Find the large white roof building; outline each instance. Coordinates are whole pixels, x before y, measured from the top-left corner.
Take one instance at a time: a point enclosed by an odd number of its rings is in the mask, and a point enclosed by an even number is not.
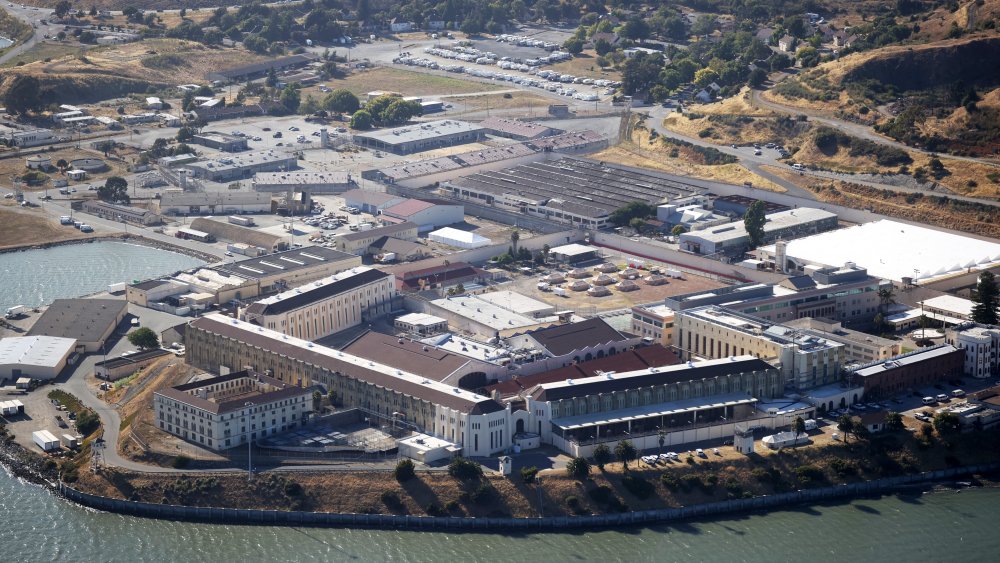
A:
[[[888,220],[881,220],[865,224],[788,241],[786,250],[787,258],[802,265],[817,265],[834,266],[853,262],[865,267],[870,275],[899,282],[910,277],[916,283],[924,282],[965,271],[983,269],[1000,264],[1000,244],[925,227]],[[774,255],[774,246],[763,249],[766,254]]]
[[[0,339],[0,381],[9,378],[12,382],[22,377],[29,377],[39,379],[54,379],[65,366],[69,356],[74,352],[77,340],[71,338],[44,336],[38,336],[12,337]]]

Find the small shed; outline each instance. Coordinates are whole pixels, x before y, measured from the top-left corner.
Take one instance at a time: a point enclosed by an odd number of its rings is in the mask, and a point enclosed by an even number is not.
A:
[[[87,172],[83,170],[77,169],[66,171],[66,175],[70,180],[79,181],[85,180],[87,177]]]

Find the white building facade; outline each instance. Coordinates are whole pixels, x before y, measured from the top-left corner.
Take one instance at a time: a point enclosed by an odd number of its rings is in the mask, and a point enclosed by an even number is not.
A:
[[[287,335],[308,340],[315,340],[358,325],[366,319],[386,313],[391,309],[391,303],[396,294],[395,276],[370,267],[357,267],[340,273],[267,298],[250,305],[240,312],[241,319]]]

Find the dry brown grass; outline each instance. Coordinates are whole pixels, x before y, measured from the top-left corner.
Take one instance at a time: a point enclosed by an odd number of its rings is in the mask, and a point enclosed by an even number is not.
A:
[[[537,516],[541,497],[544,516],[554,516],[652,509],[771,494],[803,488],[834,485],[908,473],[941,469],[956,464],[972,464],[996,461],[1000,447],[1000,432],[992,431],[972,435],[932,436],[925,445],[907,431],[880,434],[867,441],[829,442],[830,426],[812,440],[821,446],[807,446],[772,452],[759,446],[757,455],[741,457],[724,448],[727,455],[705,459],[684,457],[666,467],[648,468],[633,464],[626,475],[618,463],[608,465],[603,472],[594,467],[588,480],[576,481],[561,470],[544,471],[541,485],[523,483],[518,475],[509,479],[493,476],[462,482],[442,472],[426,473],[400,484],[387,473],[355,471],[257,475],[248,485],[245,473],[186,475],[138,474],[119,470],[81,471],[78,486],[88,492],[149,502],[254,509],[307,510],[325,512],[403,514],[423,515],[432,503],[456,516]],[[469,497],[484,482],[498,493],[491,501],[479,504]],[[640,498],[625,484],[626,477],[646,482],[649,494]],[[802,480],[803,468],[813,468],[814,479]],[[604,492],[610,502],[603,501],[594,492]],[[575,497],[576,510],[570,507],[570,497]],[[301,486],[299,494],[289,482]]]
[[[10,248],[28,245],[34,245],[54,242],[92,238],[93,235],[88,235],[70,227],[61,225],[49,218],[42,209],[34,208],[22,208],[9,204],[10,200],[3,200],[5,204],[0,210],[0,248]]]
[[[580,55],[566,61],[546,67],[559,73],[596,79],[601,78],[608,80],[621,81],[621,71],[611,68],[603,69],[596,64],[597,54],[591,50],[585,51]]]
[[[774,117],[780,115],[765,108],[759,108],[753,105],[750,101],[750,96],[751,90],[747,87],[743,87],[738,95],[732,96],[717,102],[705,104],[693,104],[685,107],[686,113],[709,115],[737,115],[757,117]]]

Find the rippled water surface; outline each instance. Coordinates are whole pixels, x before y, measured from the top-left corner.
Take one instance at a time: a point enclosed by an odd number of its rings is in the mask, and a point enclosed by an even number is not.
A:
[[[51,303],[55,299],[76,297],[107,290],[108,285],[120,282],[129,282],[171,273],[203,264],[203,261],[178,253],[142,246],[117,242],[94,242],[0,254],[0,311],[17,304],[35,307]]]
[[[0,557],[4,561],[170,562],[371,561],[516,561],[520,562],[607,561],[701,561],[724,562],[898,561],[907,563],[947,561],[996,561],[1000,543],[997,525],[1000,515],[1000,490],[993,489],[930,493],[919,496],[891,496],[839,505],[811,507],[705,522],[692,522],[654,528],[572,533],[514,535],[206,525],[151,520],[95,512],[70,504],[37,487],[15,480],[0,470],[0,514],[4,515],[0,533]]]

